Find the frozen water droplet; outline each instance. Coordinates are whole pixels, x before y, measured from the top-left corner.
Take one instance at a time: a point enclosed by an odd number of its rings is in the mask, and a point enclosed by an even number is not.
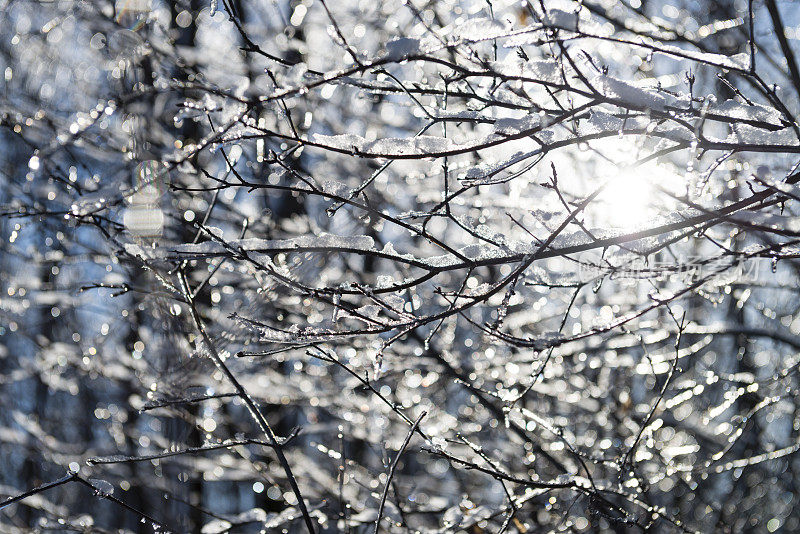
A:
[[[110,483],[104,480],[98,479],[90,479],[89,481],[93,486],[98,494],[107,496],[113,494],[114,490],[114,486]]]

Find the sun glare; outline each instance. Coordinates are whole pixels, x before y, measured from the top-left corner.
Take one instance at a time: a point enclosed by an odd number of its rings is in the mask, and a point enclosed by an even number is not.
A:
[[[640,228],[659,215],[663,215],[663,211],[658,204],[664,200],[664,195],[659,193],[656,185],[670,189],[678,182],[675,171],[655,161],[651,161],[638,165],[633,164],[643,155],[617,146],[616,151],[620,157],[615,159],[618,163],[609,163],[597,169],[600,178],[609,182],[596,200],[594,210],[599,226],[626,229]]]
[[[623,171],[618,177],[612,179],[598,198],[601,212],[600,216],[604,223],[617,228],[635,228],[641,226],[656,214],[653,204],[654,190],[644,172],[635,169]]]

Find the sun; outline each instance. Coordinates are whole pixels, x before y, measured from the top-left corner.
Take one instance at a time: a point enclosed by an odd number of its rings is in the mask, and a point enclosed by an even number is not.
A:
[[[600,215],[599,217],[604,224],[615,228],[634,229],[644,225],[657,214],[653,204],[655,191],[643,169],[621,169],[620,175],[611,178],[607,185],[598,197]]]
[[[595,174],[605,186],[594,202],[593,211],[596,216],[596,223],[601,227],[630,230],[635,230],[647,225],[655,218],[663,214],[664,195],[660,194],[660,189],[672,189],[683,180],[675,170],[668,165],[652,160],[641,162],[643,156],[642,152],[634,147],[617,143],[606,151],[616,156],[597,163],[594,167]]]

